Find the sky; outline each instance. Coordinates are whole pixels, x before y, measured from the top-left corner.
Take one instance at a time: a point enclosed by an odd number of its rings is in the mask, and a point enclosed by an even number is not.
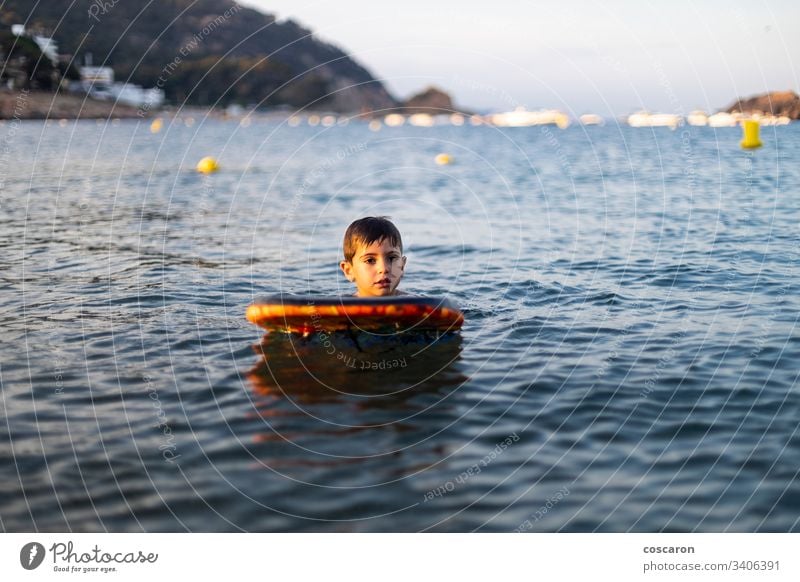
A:
[[[291,18],[314,31],[316,36],[346,51],[384,83],[397,98],[405,98],[433,84],[449,92],[458,106],[483,111],[507,111],[521,106],[529,109],[556,108],[577,115],[590,112],[605,115],[622,115],[641,110],[686,114],[695,108],[713,112],[742,97],[778,90],[800,91],[800,2],[796,0],[705,1],[605,0],[498,0],[494,1],[408,0],[401,2],[367,2],[363,0],[239,0],[243,4],[277,15],[280,20]]]

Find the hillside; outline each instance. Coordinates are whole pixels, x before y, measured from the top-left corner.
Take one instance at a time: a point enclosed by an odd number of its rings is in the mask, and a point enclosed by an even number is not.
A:
[[[757,113],[764,114],[770,114],[776,116],[786,116],[794,120],[800,119],[800,97],[792,91],[783,91],[764,94],[745,99],[740,99],[726,109],[730,113],[739,112],[747,114]]]
[[[159,0],[155,2],[97,2],[93,0],[8,0],[3,3],[0,19],[1,27],[24,22],[28,30],[38,31],[57,40],[61,55],[72,55],[74,62],[82,64],[89,53],[94,64],[113,66],[118,81],[128,81],[148,87],[159,85],[171,102],[198,105],[259,104],[272,106],[283,105],[340,111],[366,111],[394,106],[395,101],[383,86],[364,68],[335,46],[315,39],[312,33],[293,21],[279,22],[271,15],[240,6],[231,0]]]

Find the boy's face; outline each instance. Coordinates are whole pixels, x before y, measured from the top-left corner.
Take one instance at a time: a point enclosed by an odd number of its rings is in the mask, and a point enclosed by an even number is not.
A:
[[[392,245],[388,238],[384,238],[367,246],[359,246],[351,262],[341,261],[340,266],[346,277],[357,285],[357,297],[372,297],[393,295],[403,276],[406,258],[402,253],[400,248]]]

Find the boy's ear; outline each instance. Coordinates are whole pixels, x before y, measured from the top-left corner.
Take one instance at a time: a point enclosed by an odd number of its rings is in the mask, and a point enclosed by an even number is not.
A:
[[[407,257],[406,256],[402,256],[402,263],[401,270],[405,271],[404,270],[406,265],[407,259]]]
[[[340,261],[340,267],[344,274],[347,279],[352,282],[354,281],[352,274],[352,268],[353,270],[352,264],[348,261]]]

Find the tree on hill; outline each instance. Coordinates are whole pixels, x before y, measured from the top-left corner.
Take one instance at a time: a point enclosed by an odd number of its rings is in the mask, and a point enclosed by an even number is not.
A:
[[[14,89],[23,89],[52,91],[57,89],[67,68],[59,69],[44,55],[35,41],[25,36],[17,36],[11,33],[10,28],[0,27],[0,85],[5,86],[11,85]]]

